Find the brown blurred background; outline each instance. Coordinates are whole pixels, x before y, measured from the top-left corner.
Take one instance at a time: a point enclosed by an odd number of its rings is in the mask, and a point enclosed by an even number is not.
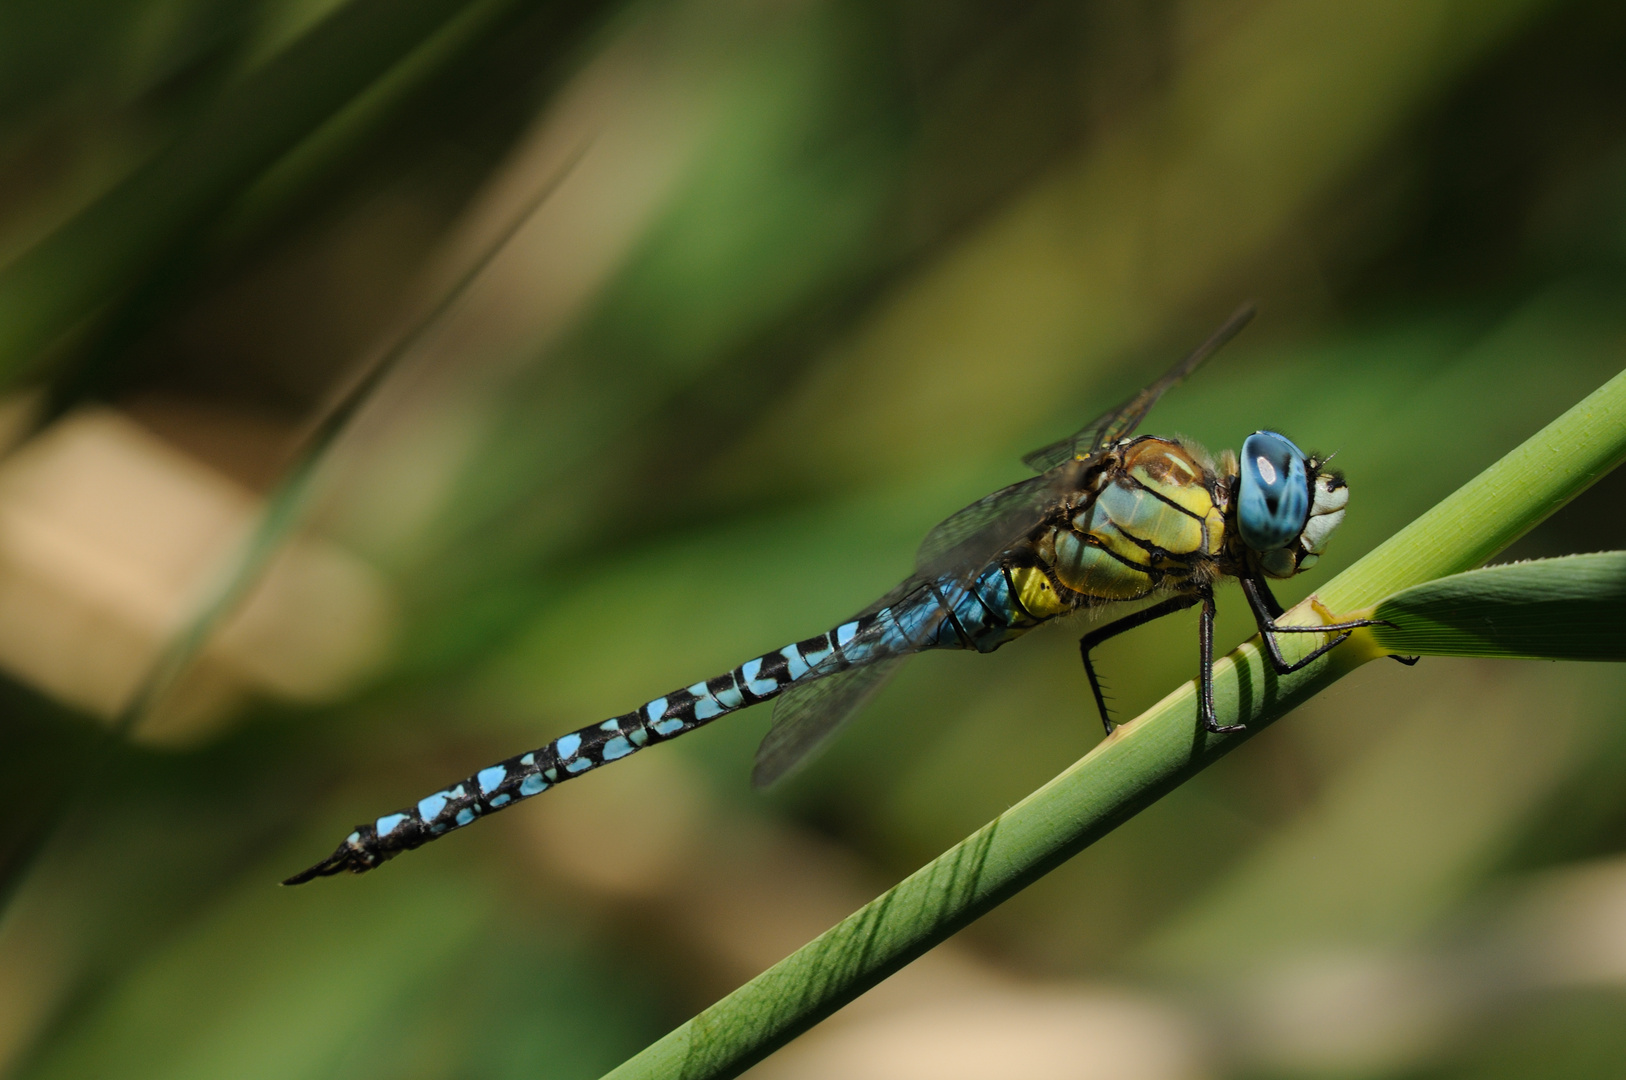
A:
[[[1099,738],[1071,633],[1042,632],[993,656],[919,658],[816,765],[765,796],[746,777],[769,710],[741,714],[359,878],[277,889],[352,826],[475,768],[829,626],[894,584],[933,522],[1021,473],[1020,454],[1071,430],[1202,338],[1244,297],[1262,312],[1240,341],[1161,405],[1148,426],[1226,448],[1265,425],[1339,457],[1355,501],[1327,560],[1282,592],[1303,596],[1617,371],[1626,359],[1626,13],[1609,3],[954,2],[471,0],[0,0],[0,767],[9,808],[0,821],[0,1067],[9,1077],[594,1077],[796,947],[1066,766]],[[1614,1078],[1626,1073],[1626,728],[1620,671],[1605,667],[1434,660],[1368,667],[752,1073],[769,1078]],[[1194,619],[1176,617],[1113,642],[1100,659],[1126,717],[1195,671]],[[1624,483],[1611,477],[1509,552],[1514,557],[1622,547]],[[1253,632],[1238,593],[1222,595],[1225,645]],[[391,356],[387,377],[348,400],[362,373]],[[346,399],[361,407],[337,430],[320,425]]]

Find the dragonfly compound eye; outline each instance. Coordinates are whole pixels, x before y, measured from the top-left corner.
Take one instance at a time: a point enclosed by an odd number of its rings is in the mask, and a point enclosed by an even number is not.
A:
[[[1297,538],[1304,529],[1310,514],[1310,489],[1304,453],[1282,435],[1268,431],[1259,431],[1246,438],[1241,452],[1237,520],[1243,541],[1255,551],[1268,552],[1283,548]]]

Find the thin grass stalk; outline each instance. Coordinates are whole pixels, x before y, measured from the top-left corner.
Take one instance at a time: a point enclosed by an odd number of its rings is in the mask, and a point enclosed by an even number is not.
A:
[[[11,385],[31,371],[44,352],[139,281],[142,274],[229,207],[276,162],[308,138],[387,73],[451,24],[472,18],[490,23],[522,0],[352,0],[214,102],[188,130],[107,193],[0,271],[0,386]]]
[[[0,912],[6,910],[32,865],[78,799],[77,795],[100,777],[123,742],[166,697],[193,664],[224,621],[244,602],[273,558],[303,521],[318,473],[330,450],[383,382],[460,299],[572,171],[587,149],[586,143],[570,155],[435,302],[383,349],[316,419],[303,438],[293,463],[267,498],[264,510],[247,537],[230,557],[189,618],[166,641],[133,694],[108,727],[100,753],[88,759],[71,788],[0,871]]]
[[[1015,806],[828,931],[609,1073],[605,1080],[716,1080],[737,1075],[1041,877],[1356,667],[1383,654],[1367,635],[1362,634],[1300,672],[1278,678],[1264,660],[1257,636],[1214,665],[1216,707],[1220,724],[1246,723],[1248,731],[1232,735],[1207,735],[1196,722],[1196,684],[1189,681],[1097,745],[1090,753]],[[1327,584],[1318,595],[1324,608],[1337,613],[1368,610],[1392,592],[1482,564],[1626,459],[1626,376],[1623,372]],[[1320,622],[1312,597],[1289,613],[1289,621]]]
[[[572,171],[585,152],[585,144],[570,155],[435,302],[359,373],[310,426],[291,467],[270,495],[259,521],[188,622],[168,641],[147,676],[111,726],[120,738],[135,728],[177,683],[227,616],[234,612],[257,582],[269,562],[303,518],[316,474],[326,455],[390,373],[432,331]]]

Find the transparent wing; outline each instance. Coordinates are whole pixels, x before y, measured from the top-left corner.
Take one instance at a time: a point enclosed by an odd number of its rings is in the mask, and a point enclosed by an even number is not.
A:
[[[932,620],[906,620],[919,638],[905,638],[896,618],[873,620],[848,640],[839,653],[833,653],[776,700],[771,727],[758,749],[752,780],[757,787],[771,785],[802,763],[852,716],[883,685],[904,659],[921,649],[932,636]],[[937,607],[938,600],[928,581],[913,575],[844,622],[856,621],[886,608],[919,612]],[[866,658],[851,666],[843,666],[856,656]]]
[[[1133,431],[1162,394],[1180,382],[1247,325],[1256,311],[1251,303],[1242,307],[1211,337],[1158,380],[1121,405],[1099,417],[1072,436],[1027,455],[1023,461],[1042,475],[1020,481],[976,501],[932,528],[917,553],[917,577],[927,579],[980,571],[990,558],[1043,524],[1063,498],[1073,491],[1099,453]]]
[[[1041,476],[1025,479],[977,500],[938,524],[924,538],[916,556],[917,578],[934,579],[945,574],[979,571],[992,556],[1015,542],[1042,523],[1067,492],[1068,482],[1074,478],[1074,470],[1057,470]]]
[[[759,788],[769,786],[807,762],[813,753],[843,726],[890,678],[907,657],[896,656],[858,667],[850,668],[795,685],[775,701],[771,728],[758,749],[752,774],[752,783]]]
[[[1159,379],[1114,409],[1093,420],[1071,436],[1030,453],[1021,460],[1035,472],[1044,473],[1071,458],[1081,458],[1132,433],[1150,409],[1163,394],[1179,383],[1245,327],[1255,314],[1256,308],[1250,303],[1242,306],[1207,340]]]

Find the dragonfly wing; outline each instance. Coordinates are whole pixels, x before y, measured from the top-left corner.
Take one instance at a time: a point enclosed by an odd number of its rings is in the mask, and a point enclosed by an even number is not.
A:
[[[1099,417],[1073,435],[1027,455],[1022,461],[1042,475],[1012,484],[969,505],[931,530],[917,552],[917,576],[928,581],[946,574],[960,575],[979,572],[989,559],[1041,526],[1065,497],[1075,491],[1096,456],[1133,431],[1158,399],[1237,334],[1255,314],[1252,304],[1241,307],[1216,333],[1158,380],[1121,405]]]
[[[885,683],[905,658],[932,645],[942,613],[940,598],[930,582],[912,575],[884,596],[843,622],[859,624],[838,650],[830,654],[776,700],[771,727],[758,750],[752,780],[757,787],[770,785],[797,767],[843,725]],[[866,618],[890,608],[892,614],[878,618]]]
[[[1030,453],[1023,458],[1023,463],[1036,472],[1043,473],[1070,458],[1079,458],[1131,434],[1159,398],[1190,374],[1245,327],[1255,314],[1255,307],[1250,303],[1240,308],[1206,341],[1173,367],[1162,377],[1114,409],[1096,418],[1073,435]]]
[[[758,748],[751,781],[758,787],[769,786],[807,762],[812,754],[843,726],[847,720],[881,688],[907,657],[896,656],[862,666],[849,668],[796,684],[775,701],[771,728]]]
[[[1244,327],[1254,314],[1252,304],[1239,309],[1215,334],[1153,384],[1071,436],[1025,456],[1024,463],[1043,474],[1007,486],[967,506],[930,530],[917,553],[917,573],[857,617],[906,601],[908,595],[947,575],[966,578],[980,571],[994,556],[1040,527],[1078,483],[1100,451],[1130,434],[1162,395],[1185,378]],[[876,642],[880,657],[860,665],[811,673],[780,696],[775,705],[772,725],[757,753],[752,782],[758,786],[772,784],[803,762],[888,680],[913,647],[900,652]]]
[[[1074,470],[1062,469],[1020,481],[979,499],[938,524],[926,536],[917,552],[916,577],[929,580],[945,574],[978,571],[997,553],[1019,540],[1041,524],[1067,492],[1069,482],[1075,480]]]

